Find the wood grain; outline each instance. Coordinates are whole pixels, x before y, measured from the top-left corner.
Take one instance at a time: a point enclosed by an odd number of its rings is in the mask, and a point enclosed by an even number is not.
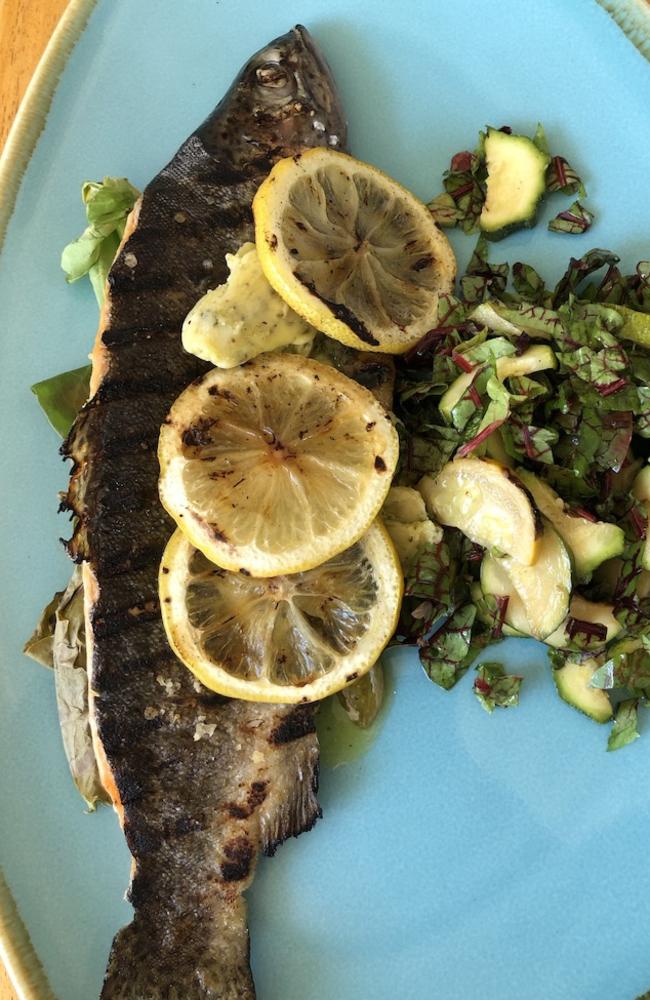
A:
[[[62,13],[67,5],[67,0],[0,0],[0,149],[3,146],[24,92],[43,51]],[[1,991],[0,998],[4,1000]]]
[[[67,5],[67,0],[0,0],[0,150],[4,145],[6,138],[27,85],[55,26]],[[4,969],[0,963],[0,1000],[18,1000]]]

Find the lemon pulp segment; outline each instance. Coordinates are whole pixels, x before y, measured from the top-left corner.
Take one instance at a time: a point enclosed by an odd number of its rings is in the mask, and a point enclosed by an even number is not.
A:
[[[445,236],[438,230],[428,210],[416,197],[376,168],[329,149],[316,148],[278,162],[258,190],[253,203],[258,254],[266,276],[279,295],[311,325],[357,350],[403,353],[436,324],[439,293],[452,291],[455,268],[454,255]]]
[[[386,411],[369,391],[327,365],[294,355],[264,355],[244,367],[224,371],[215,369],[187,388],[176,400],[160,433],[159,456],[161,471],[159,486],[162,503],[193,544],[220,567],[264,577],[310,569],[348,547],[364,533],[377,515],[387,494],[398,457],[398,437]]]
[[[204,685],[223,694],[255,701],[293,702],[317,700],[342,688],[369,670],[392,635],[397,620],[402,592],[402,577],[395,551],[383,526],[377,521],[360,540],[319,567],[305,572],[260,580],[216,567],[177,529],[164,552],[160,575],[160,597],[164,624],[172,648]]]

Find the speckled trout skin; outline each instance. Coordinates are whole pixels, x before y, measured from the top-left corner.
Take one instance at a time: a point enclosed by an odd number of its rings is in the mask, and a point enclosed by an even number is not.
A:
[[[122,246],[112,268],[94,352],[91,394],[63,449],[74,462],[66,505],[78,518],[69,551],[84,567],[92,724],[102,775],[120,816],[134,865],[128,896],[134,907],[133,921],[115,937],[102,994],[103,1000],[238,1000],[254,997],[243,890],[250,884],[259,850],[270,853],[285,839],[310,828],[317,818],[318,751],[312,706],[261,705],[224,699],[203,688],[173,656],[165,637],[158,603],[157,576],[161,553],[174,527],[158,501],[156,448],[160,426],[176,396],[208,366],[181,349],[181,324],[196,299],[228,277],[224,256],[253,238],[251,203],[257,187],[277,159],[313,145],[344,146],[345,125],[331,76],[308,33],[300,26],[270,44],[248,62],[221,103],[147,188],[130,217]]]

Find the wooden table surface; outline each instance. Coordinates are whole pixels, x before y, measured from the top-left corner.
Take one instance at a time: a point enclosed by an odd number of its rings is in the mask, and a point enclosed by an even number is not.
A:
[[[51,34],[67,4],[67,0],[0,0],[0,149],[2,148],[26,87]],[[17,1000],[4,969],[0,962],[0,1000]]]

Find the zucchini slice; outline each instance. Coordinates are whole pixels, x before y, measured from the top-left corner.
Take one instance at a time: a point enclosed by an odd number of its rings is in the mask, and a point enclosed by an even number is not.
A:
[[[435,478],[424,476],[417,486],[424,498],[427,510],[441,524],[458,528],[472,541],[487,548],[511,555],[525,566],[535,562],[541,529],[541,521],[528,493],[510,470],[497,462],[473,457],[469,457],[448,462]]]
[[[571,599],[568,618],[555,631],[544,640],[546,644],[558,648],[567,648],[571,643],[571,639],[566,630],[570,618],[590,623],[603,625],[606,629],[606,636],[603,641],[603,645],[611,640],[620,632],[622,627],[613,614],[613,605],[599,602],[592,602],[576,593]]]
[[[381,517],[395,547],[402,566],[405,571],[418,556],[422,549],[440,543],[443,533],[441,527],[429,519],[422,496],[415,488],[398,486],[391,488],[381,512]]]
[[[487,169],[486,198],[479,222],[480,227],[488,239],[498,240],[514,229],[533,225],[539,203],[546,189],[545,174],[550,161],[549,155],[541,151],[531,139],[520,135],[510,134],[489,128],[484,145]]]
[[[489,553],[484,556],[481,566],[481,586],[484,593],[509,597],[504,619],[513,629],[541,640],[555,631],[565,619],[568,613],[571,588],[571,564],[566,548],[556,531],[547,522],[539,545],[537,559],[533,565],[525,566],[510,556],[497,557]]]
[[[647,515],[646,540],[643,547],[642,562],[644,570],[650,570],[650,466],[645,466],[638,474],[633,484],[632,491],[634,497],[645,505]]]
[[[468,372],[462,372],[449,386],[440,399],[439,404],[439,410],[445,422],[450,425],[454,425],[453,412],[456,407],[474,381],[477,375],[476,369]]]
[[[581,582],[589,579],[593,570],[606,560],[622,554],[625,540],[623,530],[618,526],[607,522],[595,521],[568,513],[563,501],[550,486],[529,471],[517,469],[517,474],[533,497],[535,503],[543,515],[550,521],[569,549],[573,559],[576,576]]]
[[[558,693],[563,700],[595,721],[601,723],[606,723],[612,718],[613,712],[611,703],[606,691],[590,686],[590,681],[599,665],[594,659],[589,659],[579,662],[569,661],[562,667],[554,671],[554,679]]]
[[[498,358],[496,362],[496,371],[498,378],[502,381],[508,378],[526,376],[544,370],[557,368],[557,359],[551,348],[546,345],[536,345],[529,348],[519,356],[511,356]]]

